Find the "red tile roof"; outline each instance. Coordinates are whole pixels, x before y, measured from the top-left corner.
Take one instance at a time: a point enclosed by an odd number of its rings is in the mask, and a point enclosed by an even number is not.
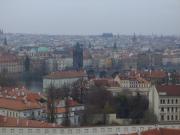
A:
[[[11,63],[20,62],[18,57],[16,55],[7,53],[1,53],[0,56],[0,63]]]
[[[43,98],[45,98],[45,96],[41,93],[33,92],[29,90],[24,87],[19,87],[15,88],[11,87],[13,88],[9,87],[3,87],[5,88],[0,87],[0,97],[12,97],[16,99],[22,100],[26,98],[27,101],[34,102],[39,102],[37,101]]]
[[[156,86],[156,88],[159,94],[160,93],[163,92],[161,93],[166,93],[166,95],[171,96],[180,96],[180,85],[158,85],[160,86]]]
[[[151,130],[146,131],[142,132],[141,131],[141,135],[161,135],[159,130],[157,129],[153,129]]]
[[[1,97],[0,100],[0,108],[4,108],[12,110],[20,111],[23,110],[38,109],[42,108],[43,107],[39,104],[35,102],[32,102],[24,100],[20,100],[11,98],[7,98]]]
[[[97,78],[99,79],[95,78],[97,79],[92,79],[92,80],[94,84],[94,85],[98,86],[102,86],[113,87],[118,87],[119,86],[117,82],[115,81],[113,80],[115,79],[109,78]]]
[[[28,127],[35,128],[50,128],[59,127],[63,127],[60,125],[54,124],[45,122],[45,121],[30,120],[24,119],[19,119],[11,117],[7,117],[3,116],[0,115],[0,127],[24,127],[28,128],[26,127],[30,128]]]
[[[157,70],[153,70],[155,71],[150,71],[141,73],[141,76],[147,78],[164,78],[168,75],[167,74],[165,71]]]
[[[163,128],[165,129],[160,129],[161,135],[180,135],[180,129],[167,129]]]
[[[46,76],[45,77],[45,78],[52,79],[57,79],[70,78],[74,78],[85,77],[88,75],[84,72],[86,71],[60,71],[58,72],[54,72]]]

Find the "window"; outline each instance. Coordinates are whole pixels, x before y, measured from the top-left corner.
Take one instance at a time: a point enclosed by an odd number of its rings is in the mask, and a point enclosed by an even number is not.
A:
[[[178,120],[178,116],[176,114],[175,119],[176,120]]]
[[[19,129],[19,133],[23,133],[23,129]]]
[[[101,128],[101,132],[105,132],[105,129],[103,128]]]
[[[161,115],[161,120],[164,120],[164,115]]]
[[[167,112],[169,112],[169,106],[167,109]]]
[[[171,120],[174,120],[174,116],[172,114],[171,116]]]
[[[108,132],[112,132],[112,128],[108,128]]]
[[[49,130],[47,129],[45,129],[45,134],[48,134],[49,132]]]
[[[36,129],[36,133],[40,133],[40,129]]]
[[[132,131],[135,132],[136,132],[136,127],[132,127]]]
[[[165,100],[163,100],[163,104],[165,104]]]
[[[95,128],[93,128],[93,133],[97,133],[97,129]]]
[[[87,133],[88,133],[88,129],[84,129],[84,132]]]
[[[64,134],[64,129],[61,129],[60,132],[62,134]]]
[[[169,115],[167,115],[167,120],[169,120]]]
[[[162,106],[161,111],[162,112],[164,112],[164,108]]]
[[[38,115],[41,115],[41,113],[42,112],[38,111]]]
[[[79,134],[80,134],[80,129],[76,129],[76,133]]]
[[[68,134],[72,134],[72,129],[69,129],[68,132]]]
[[[173,105],[174,101],[174,100],[172,99],[171,101]]]
[[[178,99],[176,99],[176,104],[178,104]]]
[[[173,106],[171,109],[172,113],[174,110]]]
[[[11,133],[14,133],[14,129],[11,129]]]
[[[160,101],[161,105],[163,102],[162,98]]]
[[[168,98],[167,102],[169,105],[170,102]]]
[[[175,112],[179,111],[178,110],[177,106],[175,109]]]
[[[56,134],[57,133],[56,129],[53,129],[53,134]]]
[[[32,133],[32,129],[28,129],[28,133]]]
[[[161,99],[160,102],[161,104],[165,104],[165,100],[163,99]]]

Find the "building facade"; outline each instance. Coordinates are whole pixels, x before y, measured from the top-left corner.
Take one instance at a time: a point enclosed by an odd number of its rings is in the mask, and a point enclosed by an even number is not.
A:
[[[83,67],[83,50],[82,45],[81,45],[78,43],[77,43],[73,50],[73,68],[77,70],[84,68]]]
[[[43,89],[46,90],[51,86],[55,87],[56,88],[60,88],[64,86],[65,85],[70,85],[76,81],[80,79],[85,79],[85,80],[87,79],[87,75],[86,72],[81,70],[82,71],[62,71],[54,72],[48,75],[43,78]]]
[[[10,74],[13,73],[22,73],[24,68],[22,60],[15,55],[14,54],[4,53],[0,53],[0,73],[5,71],[6,72]]]
[[[150,96],[149,100],[150,106],[149,106],[152,111],[156,114],[157,118],[160,123],[179,123],[180,121],[180,85],[160,85],[162,86],[157,86],[151,91],[149,96]]]

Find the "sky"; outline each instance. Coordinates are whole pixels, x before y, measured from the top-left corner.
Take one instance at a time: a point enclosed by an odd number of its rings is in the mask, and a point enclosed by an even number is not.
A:
[[[0,28],[3,28],[5,32],[16,33],[50,34],[75,35],[83,35],[100,34],[106,32],[111,32],[115,34],[130,34],[134,33],[141,34],[152,34],[175,35],[180,35],[180,0],[0,0]]]

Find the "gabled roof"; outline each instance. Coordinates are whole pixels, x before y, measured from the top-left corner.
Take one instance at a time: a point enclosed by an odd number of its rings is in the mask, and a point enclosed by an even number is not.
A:
[[[168,96],[180,96],[180,85],[159,85],[157,86],[156,87],[157,91],[159,94],[162,93],[166,94]]]

